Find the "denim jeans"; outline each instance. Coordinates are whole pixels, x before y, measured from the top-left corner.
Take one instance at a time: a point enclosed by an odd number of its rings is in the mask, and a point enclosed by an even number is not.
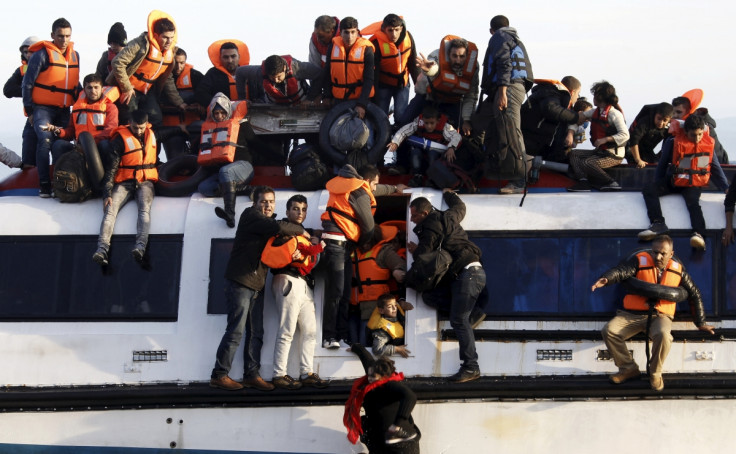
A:
[[[484,269],[480,266],[463,270],[455,279],[451,285],[450,323],[456,334],[459,345],[459,355],[462,362],[461,367],[466,370],[479,370],[478,357],[475,346],[474,334],[470,322],[470,315],[476,304],[479,296],[485,285],[486,277]]]
[[[129,201],[131,197],[135,196],[138,208],[137,230],[136,237],[136,246],[145,249],[147,245],[150,228],[150,211],[154,196],[154,187],[152,181],[146,181],[140,182],[129,180],[124,182],[115,184],[111,193],[112,202],[105,210],[101,225],[100,234],[98,241],[98,248],[109,250],[110,243],[119,210]]]
[[[244,378],[254,378],[259,376],[260,365],[264,331],[263,321],[264,299],[264,293],[259,291],[257,296],[252,300],[248,314],[245,329],[244,360]]]
[[[211,378],[221,378],[229,374],[234,357],[244,333],[247,321],[251,307],[260,293],[231,280],[227,280],[225,290],[226,302],[228,307],[227,326],[226,330],[217,349],[215,365],[211,374]],[[247,357],[247,348],[244,355]]]
[[[219,168],[218,172],[212,175],[201,182],[198,187],[198,192],[207,197],[217,197],[222,195],[220,189],[220,184],[225,183],[247,183],[251,181],[254,175],[254,169],[251,163],[247,161],[235,161],[235,162],[227,164]]]
[[[26,121],[22,134],[22,161],[24,165],[36,166],[37,137],[32,124],[28,121]]]
[[[376,104],[388,115],[391,101],[393,98],[394,104],[394,110],[393,114],[394,120],[394,124],[398,124],[398,119],[403,119],[406,114],[409,100],[409,87],[405,86],[401,88],[393,87],[381,87],[377,85],[375,88],[375,95],[373,101]]]
[[[436,151],[430,150],[426,151],[418,147],[411,147],[410,150],[411,174],[425,174],[428,168],[431,167],[432,163],[440,157],[441,153]]]
[[[50,183],[50,174],[49,170],[50,160],[50,155],[52,143],[56,138],[52,132],[47,130],[42,130],[41,127],[45,127],[50,124],[61,127],[65,127],[69,124],[70,113],[69,108],[64,108],[40,105],[35,105],[33,112],[33,129],[37,138],[36,154],[35,159],[39,177],[39,182],[46,183]]]
[[[647,208],[647,212],[650,222],[664,222],[664,218],[661,207],[660,197],[672,193],[680,193],[684,199],[690,216],[691,224],[693,231],[698,233],[704,237],[706,228],[702,209],[699,203],[702,191],[701,187],[674,187],[668,182],[656,182],[656,181],[644,187],[642,193]]]
[[[323,314],[323,322],[322,331],[323,341],[329,339],[348,339],[348,318],[349,294],[346,295],[346,288],[349,292],[352,273],[347,242],[340,242],[332,240],[326,240],[323,268],[327,274]]]

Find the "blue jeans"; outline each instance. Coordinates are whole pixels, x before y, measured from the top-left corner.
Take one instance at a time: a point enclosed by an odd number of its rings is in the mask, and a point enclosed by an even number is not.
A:
[[[61,127],[65,127],[69,124],[70,113],[69,108],[64,108],[40,105],[34,105],[33,114],[33,129],[37,138],[36,155],[36,163],[40,183],[50,183],[50,174],[49,170],[51,145],[56,138],[52,132],[47,130],[43,130],[40,128],[49,124]]]
[[[393,114],[394,118],[394,124],[398,124],[398,119],[404,119],[408,105],[409,93],[409,87],[405,86],[401,88],[393,87],[384,87],[376,86],[373,102],[376,104],[388,115],[391,101],[393,98],[394,104],[394,110]]]
[[[410,147],[411,167],[410,174],[425,174],[427,170],[432,164],[436,160],[440,157],[441,153],[433,150],[424,151],[423,149],[416,147]],[[425,155],[426,157],[426,165],[425,162]]]
[[[326,240],[324,260],[323,266],[327,274],[323,315],[323,322],[322,331],[323,341],[329,339],[348,339],[348,326],[349,294],[345,296],[346,288],[349,292],[352,273],[347,247],[348,243],[331,240]]]
[[[26,121],[22,134],[22,161],[24,165],[36,166],[36,160],[37,138],[33,125],[28,121]]]
[[[136,247],[145,249],[147,245],[150,228],[150,211],[154,196],[154,187],[151,181],[138,182],[130,180],[114,184],[111,195],[112,202],[105,210],[101,225],[100,234],[98,241],[98,247],[108,251],[116,220],[119,211],[134,195],[136,199],[138,207],[138,214],[136,240]]]
[[[245,334],[244,357],[244,378],[254,378],[259,376],[261,353],[263,342],[264,329],[263,324],[264,296],[264,292],[259,292],[256,298],[251,301],[250,309],[247,319]]]
[[[466,370],[479,370],[478,361],[473,330],[470,324],[470,315],[486,282],[486,274],[481,266],[468,269],[464,269],[455,279],[451,285],[450,323],[456,334],[459,345],[459,355],[462,362],[461,367]]]
[[[220,184],[227,183],[247,183],[251,181],[254,175],[254,169],[251,163],[247,161],[235,161],[235,162],[227,164],[219,168],[218,172],[212,175],[201,182],[198,187],[198,192],[207,197],[217,197],[222,195],[220,191]]]
[[[211,374],[211,378],[221,378],[225,376],[230,372],[234,357],[244,333],[251,306],[255,301],[260,293],[231,280],[227,280],[225,290],[226,302],[228,307],[227,326],[226,330],[217,349],[215,365]],[[244,355],[247,357],[247,348]]]

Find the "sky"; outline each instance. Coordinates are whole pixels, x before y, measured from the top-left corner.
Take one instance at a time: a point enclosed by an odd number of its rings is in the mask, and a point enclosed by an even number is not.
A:
[[[65,17],[72,25],[72,40],[80,56],[82,75],[94,72],[98,60],[107,47],[107,34],[113,22],[123,22],[130,40],[145,31],[147,14],[153,9],[163,10],[174,17],[178,30],[179,46],[187,51],[191,63],[203,73],[212,66],[207,55],[207,47],[216,40],[228,38],[240,39],[248,45],[253,65],[273,54],[289,54],[300,60],[307,60],[309,39],[315,18],[323,14],[357,17],[361,28],[382,19],[389,12],[403,16],[420,52],[427,54],[438,47],[442,37],[448,34],[458,35],[477,44],[481,61],[490,37],[489,22],[494,15],[503,14],[517,30],[530,56],[535,77],[542,79],[560,79],[567,74],[577,77],[583,84],[583,95],[589,96],[589,87],[597,81],[607,80],[615,86],[628,124],[643,105],[668,101],[692,88],[701,88],[705,91],[704,104],[718,123],[717,131],[732,160],[736,160],[736,113],[729,108],[736,98],[736,83],[732,81],[736,66],[732,47],[736,39],[731,23],[733,16],[726,0],[710,2],[643,0],[591,1],[566,0],[561,2],[541,1],[490,2],[486,0],[403,2],[407,5],[420,5],[407,9],[395,8],[402,2],[378,0],[357,2],[327,0],[262,2],[221,0],[218,8],[209,7],[210,3],[189,1],[97,2],[70,0],[63,3],[37,0],[29,4],[22,2],[5,2],[2,7],[4,41],[0,48],[0,70],[9,78],[20,63],[18,47],[27,36],[34,35],[49,40],[54,19]],[[21,112],[22,100],[0,97],[0,143],[20,153],[22,127],[25,120]],[[2,165],[0,178],[12,172]]]

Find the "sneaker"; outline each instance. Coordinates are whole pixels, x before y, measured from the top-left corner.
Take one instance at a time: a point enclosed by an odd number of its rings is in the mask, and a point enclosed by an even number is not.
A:
[[[386,171],[388,175],[401,175],[405,174],[406,171],[402,166],[398,165],[391,165],[387,166]]]
[[[144,257],[145,253],[145,249],[140,247],[134,247],[136,248],[132,249],[131,253],[135,261],[139,264],[143,262]]]
[[[42,182],[41,184],[40,182],[39,196],[42,198],[51,198],[52,196],[52,190],[51,183],[46,182]]]
[[[706,248],[706,244],[703,237],[698,233],[697,232],[692,235],[690,239],[690,246],[698,250],[704,251]]]
[[[569,192],[589,192],[592,190],[592,186],[590,184],[587,179],[582,179],[577,182],[571,186],[567,188],[568,193]]]
[[[409,180],[408,185],[410,187],[423,187],[424,183],[424,179],[423,175],[419,174],[414,174],[414,176]]]
[[[645,230],[638,233],[639,240],[646,241],[650,241],[658,235],[663,234],[668,232],[669,230],[665,223],[660,221],[652,223],[649,228]],[[691,242],[692,245],[692,239]]]
[[[241,383],[244,387],[253,388],[263,391],[272,391],[275,387],[274,385],[264,380],[259,376],[254,376],[256,377],[252,377],[246,378],[245,376]]]
[[[351,347],[352,344],[346,339],[340,339],[338,342],[338,348],[342,348],[346,349]]]
[[[629,380],[638,378],[642,375],[638,368],[635,367],[630,369],[620,371],[617,373],[609,376],[609,380],[614,384],[621,384]]]
[[[400,427],[394,431],[387,431],[386,435],[385,444],[389,445],[409,441],[417,437],[417,433],[414,431],[408,431]]]
[[[664,384],[663,379],[660,375],[656,376],[652,375],[649,380],[650,380],[650,385],[651,389],[655,391],[660,392],[664,389]]]
[[[107,251],[101,248],[98,248],[96,252],[93,254],[92,259],[93,261],[101,266],[107,266],[109,263],[108,255]]]
[[[218,378],[210,378],[209,386],[213,388],[217,388],[231,391],[243,389],[243,385],[231,379],[229,376],[225,375],[225,376]]]
[[[612,182],[607,184],[600,187],[599,190],[603,192],[608,192],[621,191],[621,187],[616,181],[612,181]]]
[[[325,339],[322,344],[323,348],[328,349],[338,349],[341,347],[340,346],[339,342],[335,339]]]
[[[278,388],[290,390],[296,390],[301,388],[303,384],[302,382],[296,380],[288,375],[278,377],[274,377],[272,380],[273,385]]]
[[[514,182],[509,182],[503,187],[499,189],[499,193],[502,194],[519,194],[524,192],[524,188],[523,186],[519,186]]]
[[[301,385],[320,389],[325,388],[330,385],[330,380],[325,380],[321,379],[317,373],[308,373],[310,374],[302,375],[300,378]]]
[[[461,367],[457,373],[453,375],[448,378],[449,381],[455,383],[462,383],[475,380],[480,378],[480,370],[471,370],[465,369]]]

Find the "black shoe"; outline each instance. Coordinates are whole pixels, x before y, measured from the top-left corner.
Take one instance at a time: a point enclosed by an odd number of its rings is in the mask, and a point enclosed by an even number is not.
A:
[[[99,247],[95,253],[94,253],[92,257],[93,261],[101,266],[106,266],[109,264],[108,253],[104,249],[100,248]]]
[[[51,198],[52,196],[52,188],[51,183],[47,182],[41,182],[40,185],[39,196],[42,198]]]
[[[135,261],[140,264],[143,262],[145,253],[145,249],[140,247],[134,247],[136,248],[132,249],[131,253]]]
[[[455,383],[462,383],[475,380],[480,378],[480,370],[470,370],[461,368],[457,373],[449,377],[448,381]]]
[[[568,193],[569,192],[590,192],[592,189],[592,187],[588,181],[584,179],[577,182],[571,186],[567,188]]]
[[[651,224],[649,228],[645,230],[638,233],[639,240],[646,241],[650,241],[659,235],[669,232],[667,225],[661,221],[656,221]]]
[[[420,174],[414,174],[414,176],[412,177],[408,183],[408,186],[413,188],[418,187],[422,187],[424,183],[424,177]]]
[[[215,207],[215,212],[216,216],[226,221],[227,226],[230,228],[235,228],[235,223],[234,212],[231,213],[224,209],[220,207]]]
[[[386,435],[385,444],[390,445],[399,443],[409,441],[417,437],[417,433],[413,430],[409,431],[399,427],[395,432],[387,431]]]

